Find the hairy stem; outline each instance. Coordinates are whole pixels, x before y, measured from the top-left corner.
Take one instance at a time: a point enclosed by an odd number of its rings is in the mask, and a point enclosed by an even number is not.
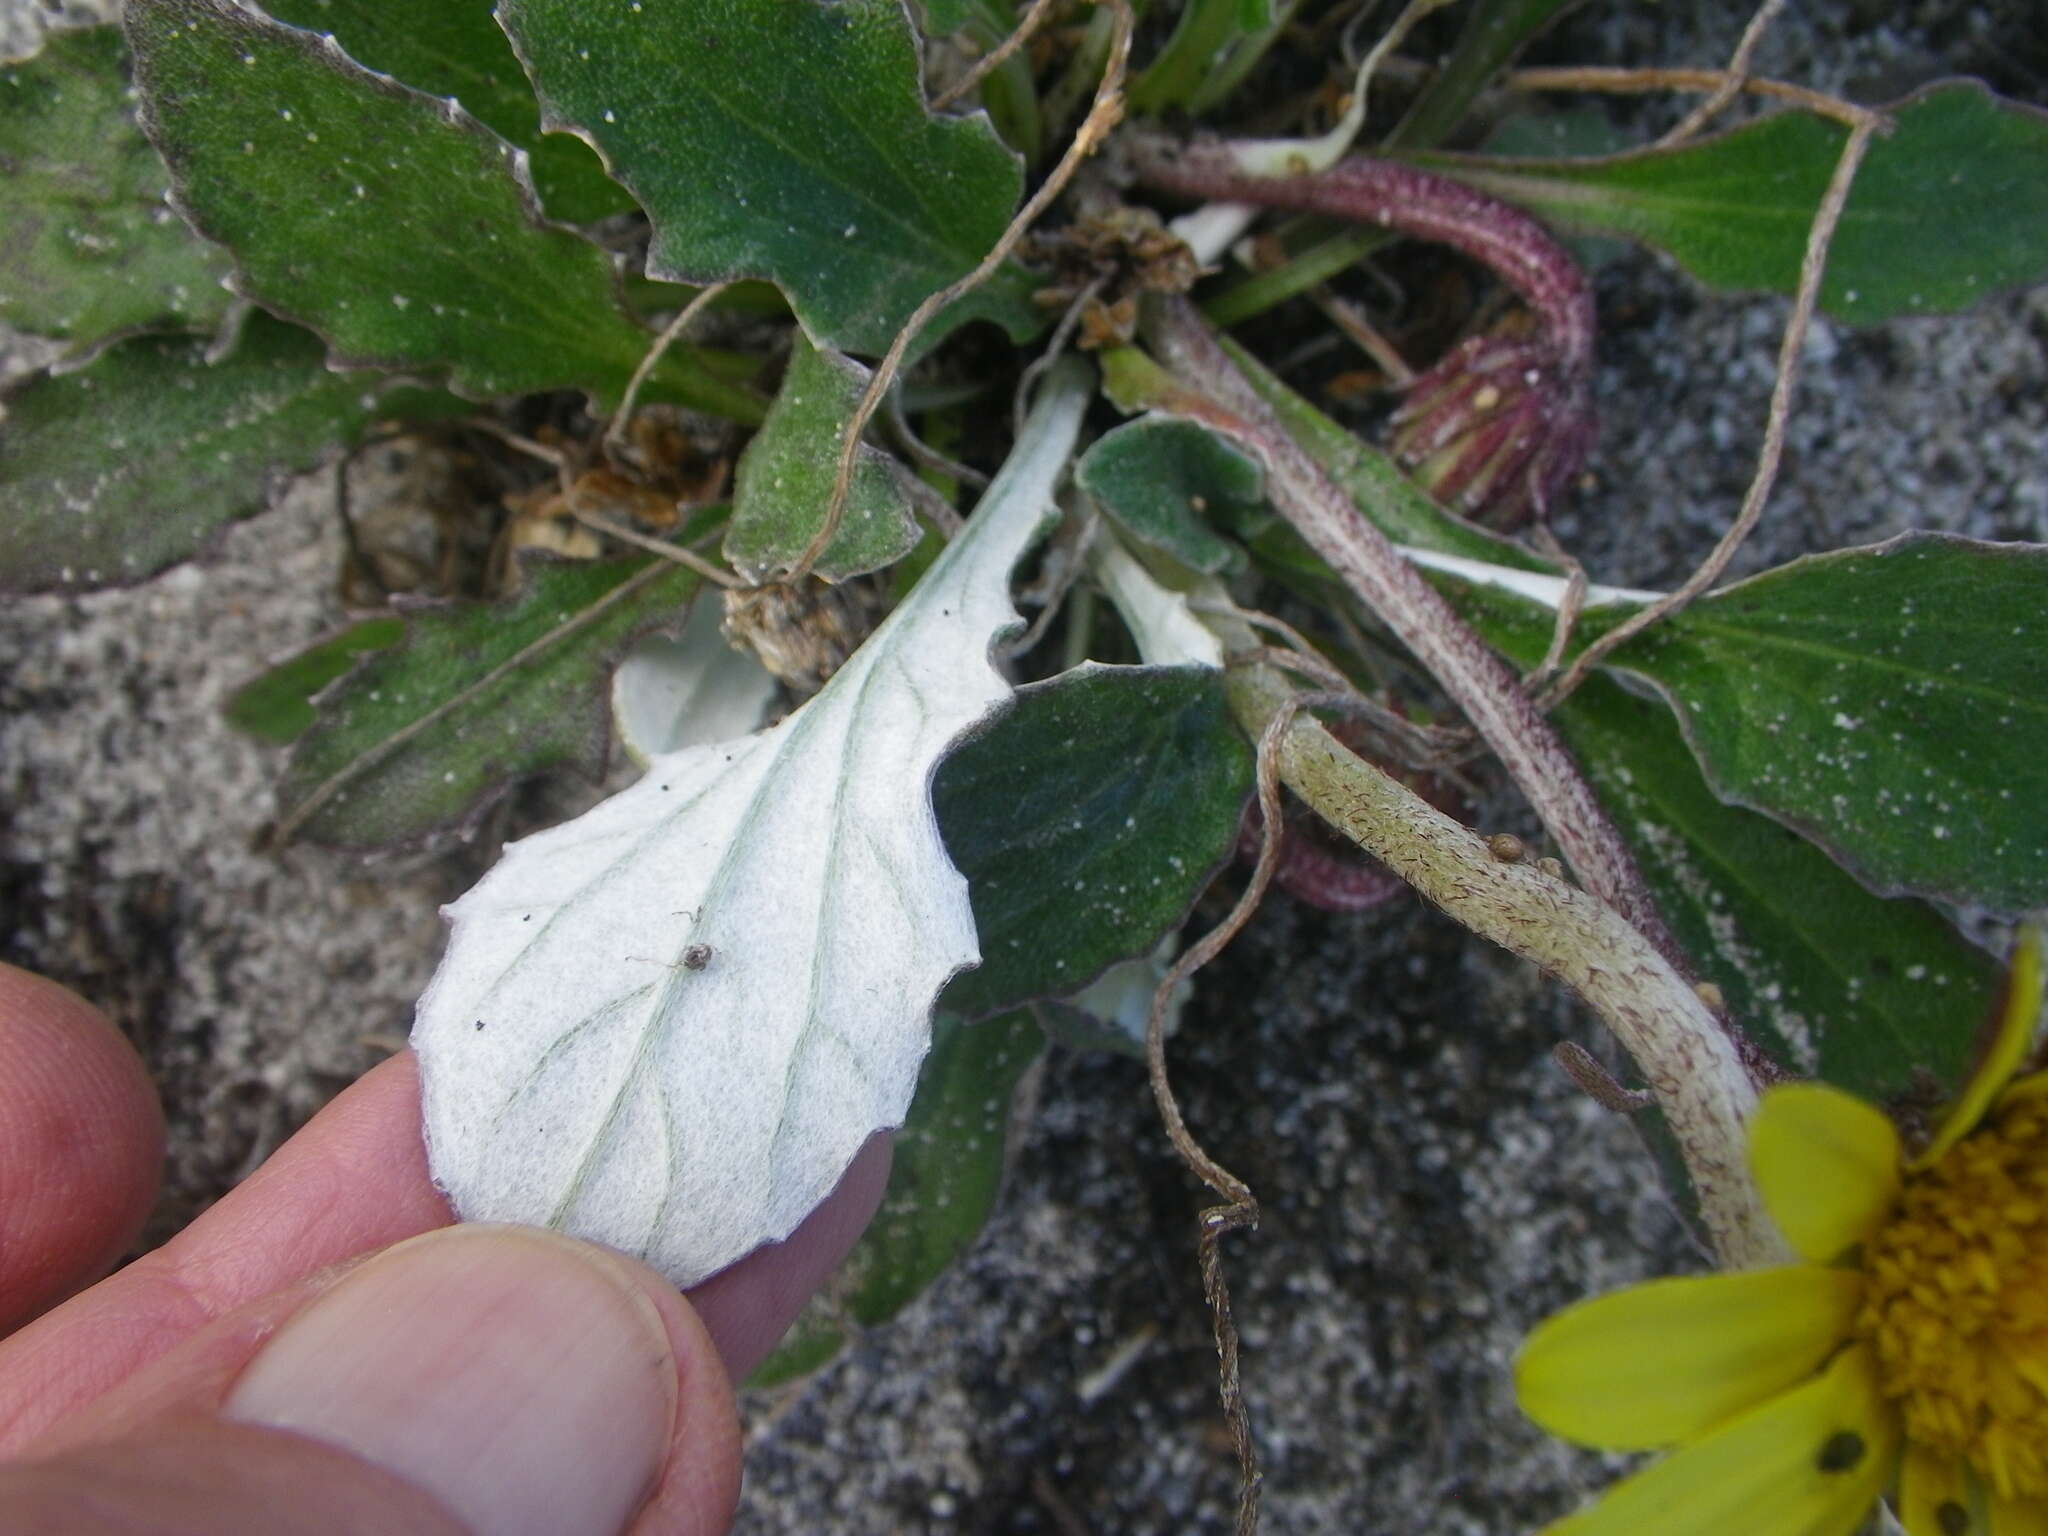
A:
[[[1702,1217],[1723,1265],[1738,1268],[1787,1261],[1788,1255],[1755,1190],[1745,1162],[1746,1127],[1758,1094],[1733,1041],[1685,977],[1633,927],[1602,901],[1527,861],[1503,861],[1483,839],[1353,753],[1314,720],[1297,716],[1280,732],[1276,746],[1279,777],[1316,811],[1459,922],[1565,982],[1590,1004],[1634,1058],[1672,1129],[1698,1196]],[[1262,736],[1294,703],[1290,685],[1270,666],[1232,667],[1226,685],[1234,711],[1248,732]]]
[[[1252,148],[1207,139],[1184,147],[1159,137],[1133,140],[1133,165],[1142,181],[1159,189],[1211,201],[1254,204],[1338,217],[1357,224],[1380,227],[1451,246],[1490,268],[1540,316],[1562,366],[1583,371],[1591,365],[1595,314],[1590,284],[1574,259],[1536,219],[1458,181],[1397,162],[1355,157],[1310,174],[1261,174],[1244,163]]]
[[[1265,464],[1272,503],[1432,673],[1507,768],[1558,846],[1591,891],[1622,913],[1671,964],[1685,969],[1682,953],[1666,925],[1632,856],[1550,723],[1526,696],[1510,670],[1287,433],[1185,300],[1158,303],[1150,315],[1151,339],[1169,370],[1204,393],[1175,404],[1239,441]]]

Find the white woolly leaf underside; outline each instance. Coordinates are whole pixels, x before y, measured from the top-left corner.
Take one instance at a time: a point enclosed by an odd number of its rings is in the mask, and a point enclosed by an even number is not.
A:
[[[989,649],[1016,621],[1009,594],[1011,569],[1045,524],[1087,391],[1048,382],[1033,420],[977,513],[914,590],[815,698],[768,731],[654,757],[644,779],[576,820],[513,844],[478,886],[443,911],[454,928],[446,958],[420,1003],[415,1024],[431,1170],[462,1218],[545,1225],[637,1255],[685,1287],[788,1232],[823,1199],[873,1132],[901,1124],[928,1042],[931,1004],[947,979],[980,958],[965,883],[946,855],[930,806],[930,778],[947,747],[1009,695]]]

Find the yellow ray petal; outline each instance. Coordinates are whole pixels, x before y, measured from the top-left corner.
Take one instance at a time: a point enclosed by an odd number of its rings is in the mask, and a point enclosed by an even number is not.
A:
[[[1792,1083],[1767,1090],[1749,1126],[1751,1167],[1764,1203],[1788,1241],[1801,1256],[1818,1263],[1831,1262],[1856,1243],[1865,1239],[1889,1213],[1900,1188],[1901,1143],[1890,1121],[1877,1109],[1847,1093],[1818,1083]]]
[[[1548,1528],[1546,1536],[1767,1536],[1850,1536],[1867,1516],[1893,1472],[1899,1447],[1896,1421],[1880,1400],[1868,1348],[1859,1344],[1843,1351],[1823,1375],[1778,1397],[1617,1485],[1594,1506]]]
[[[2048,1501],[2037,1499],[2004,1499],[1993,1494],[1990,1499],[1989,1526],[1990,1536],[2048,1536]]]
[[[1669,1445],[1707,1430],[1811,1375],[1846,1336],[1862,1295],[1862,1277],[1854,1271],[1797,1267],[1655,1281],[1578,1304],[1544,1322],[1525,1340],[1515,1366],[1517,1393],[1524,1411],[1553,1434],[1610,1449],[1649,1449]]]
[[[2030,922],[2020,925],[2010,963],[2003,1004],[1996,1032],[1970,1077],[1936,1129],[1932,1140],[1913,1166],[1930,1166],[1976,1125],[2028,1053],[2041,1009],[2043,990],[2042,934],[2039,925]]]
[[[1940,1455],[1909,1441],[1904,1453],[1899,1482],[1898,1515],[1909,1536],[1987,1536],[1979,1500],[1975,1508],[1962,1466],[1951,1457]]]

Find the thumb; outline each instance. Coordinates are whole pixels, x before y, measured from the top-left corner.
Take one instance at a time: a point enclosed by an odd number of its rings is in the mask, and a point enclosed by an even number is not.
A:
[[[0,1471],[0,1528],[100,1532],[271,1529],[316,1535],[371,1530],[398,1536],[625,1531],[645,1509],[644,1528],[706,1536],[726,1529],[738,1486],[738,1434],[729,1388],[712,1344],[685,1301],[651,1272],[600,1249],[530,1229],[460,1226],[403,1242],[349,1272],[284,1321],[232,1380],[213,1417],[181,1413],[136,1427],[119,1442],[69,1450],[48,1461]]]

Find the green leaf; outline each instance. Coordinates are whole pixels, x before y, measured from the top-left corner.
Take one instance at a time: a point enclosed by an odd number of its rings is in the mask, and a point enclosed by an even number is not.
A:
[[[923,103],[915,37],[899,0],[647,0],[598,6],[579,0],[503,0],[499,14],[540,90],[545,122],[587,133],[654,221],[649,274],[692,283],[760,275],[782,286],[813,341],[848,351],[881,354],[917,304],[974,267],[1002,234],[1021,191],[1020,165],[982,117],[934,118]],[[1022,270],[1009,267],[950,311],[950,319],[998,318],[1021,339],[1040,326]]]
[[[1139,542],[1166,553],[1191,570],[1213,575],[1244,566],[1243,551],[1212,531],[1206,519],[1211,510],[1254,512],[1263,505],[1263,475],[1257,463],[1213,432],[1188,420],[1161,414],[1148,416],[1115,429],[1094,443],[1077,465],[1076,481]]]
[[[52,34],[34,58],[0,68],[0,231],[0,323],[86,348],[122,331],[151,326],[214,327],[231,299],[222,284],[230,267],[221,253],[192,233],[167,205],[168,181],[160,160],[134,120],[124,47],[118,29],[104,26]]]
[[[1433,72],[1429,82],[1387,141],[1389,146],[1431,146],[1448,137],[1465,117],[1471,103],[1532,41],[1579,0],[1483,0],[1468,11],[1456,44]]]
[[[1173,31],[1151,64],[1132,82],[1128,93],[1132,112],[1150,117],[1193,101],[1233,47],[1261,29],[1271,17],[1268,6],[1258,3],[1248,4],[1243,0],[1187,0]]]
[[[1704,976],[1721,988],[1735,1018],[1785,1065],[1878,1100],[1906,1091],[1922,1069],[1953,1086],[1997,994],[2001,968],[1923,901],[1875,896],[1812,843],[1766,816],[1722,801],[1709,787],[1672,714],[1661,702],[1637,697],[1609,678],[1595,675],[1551,715],[1641,864],[1667,919]],[[1525,598],[1439,575],[1434,577],[1480,632],[1519,665],[1534,665],[1548,645],[1553,614]]]
[[[279,22],[333,35],[351,60],[430,95],[456,98],[473,117],[529,154],[532,177],[544,208],[553,217],[578,224],[636,210],[631,197],[607,176],[594,150],[574,136],[541,133],[537,100],[504,33],[495,22],[492,0],[269,0],[264,9]]]
[[[935,1019],[932,1040],[906,1120],[896,1136],[889,1185],[877,1213],[837,1275],[803,1313],[781,1345],[758,1367],[745,1385],[765,1388],[810,1373],[825,1364],[861,1330],[885,1324],[934,1282],[973,1242],[993,1208],[1003,1173],[1008,1107],[1018,1082],[1043,1049],[1044,1036],[1028,1013],[1019,1011],[971,1025],[943,1012]]]
[[[1997,291],[2048,277],[2048,113],[2000,99],[1976,82],[1948,82],[1892,105],[1896,128],[1869,148],[1830,250],[1821,303],[1831,314],[1855,322],[1961,310]],[[1688,146],[1590,162],[1501,162],[1429,156],[1422,162],[1528,207],[1565,227],[1623,235],[1663,247],[1697,278],[1719,289],[1793,291],[1810,224],[1847,134],[1844,126],[1802,113],[1785,112]]]
[[[1989,545],[1945,535],[1909,534],[1887,544],[1799,560],[1702,600],[1616,653],[1609,665],[1643,674],[1670,697],[1717,790],[1724,798],[1764,811],[1807,834],[1881,894],[1920,894],[2013,913],[2048,902],[2048,867],[2036,812],[2048,793],[2048,671],[2039,665],[2040,609],[2048,584],[2048,547]],[[1249,375],[1301,444],[1391,537],[1476,559],[1463,527],[1439,512],[1378,455],[1262,375]],[[1633,609],[1617,606],[1588,613],[1579,635],[1588,642]],[[1509,556],[1505,546],[1490,563],[1540,569],[1540,561]]]
[[[1959,1083],[1974,1037],[1994,1003],[2003,968],[1922,901],[1875,897],[1812,843],[1766,817],[1720,801],[1708,787],[1675,722],[1663,706],[1596,677],[1554,717],[1639,859],[1680,942],[1724,993],[1735,1015],[1786,1065],[1878,1100],[1913,1088],[1916,1068],[1930,1071],[1949,1089]]]
[[[1252,753],[1231,720],[1217,671],[1205,668],[1104,667],[1092,663],[1018,692],[1016,708],[946,758],[933,783],[933,804],[950,856],[968,880],[983,963],[952,981],[941,1005],[973,1017],[1030,1000],[1074,992],[1115,961],[1146,952],[1181,919],[1232,846],[1251,781]]]
[[[976,0],[918,0],[916,8],[926,35],[933,37],[946,37],[963,29],[986,9]]]
[[[473,398],[577,387],[614,401],[652,339],[620,307],[612,258],[579,236],[539,220],[514,150],[454,106],[365,71],[316,36],[256,18],[225,0],[138,0],[127,12],[148,131],[170,167],[181,204],[200,229],[235,253],[238,287],[261,304],[318,329],[345,362],[448,369],[452,387]],[[680,359],[654,393],[742,419],[759,419],[755,401]]]
[[[1669,697],[1720,795],[1763,811],[1810,836],[1878,892],[1922,894],[2012,914],[2048,904],[2048,843],[2041,808],[2048,803],[2048,669],[2041,660],[2048,627],[2048,546],[1988,544],[1944,534],[1910,533],[1883,544],[1803,558],[1720,591],[1615,652],[1611,665],[1647,676]]]
[[[609,738],[608,693],[612,667],[637,636],[653,628],[679,626],[700,578],[683,566],[657,558],[579,563],[529,560],[524,591],[502,602],[425,606],[409,617],[404,641],[371,656],[318,700],[319,723],[300,738],[278,792],[282,826],[320,843],[359,849],[419,844],[464,827],[521,779],[567,767],[595,780],[605,767]]]
[[[76,373],[34,377],[6,398],[7,417],[0,425],[0,592],[89,589],[139,580],[196,554],[221,527],[264,509],[276,477],[312,467],[335,445],[354,441],[370,423],[391,416],[424,418],[466,410],[461,402],[418,390],[391,394],[384,377],[330,372],[319,339],[260,313],[250,315],[230,353],[210,364],[204,338],[148,335],[117,343]]]
[[[871,374],[843,355],[815,350],[799,334],[782,387],[764,424],[743,453],[735,477],[733,519],[723,545],[725,555],[748,581],[759,582],[775,571],[791,568],[821,527],[835,477],[843,434]],[[862,443],[840,527],[815,565],[816,575],[833,582],[891,565],[917,544],[920,535],[907,486],[908,470],[881,449]]]
[[[1018,50],[983,78],[976,91],[999,135],[1030,164],[1037,162],[1043,146],[1043,122],[1028,50]],[[966,30],[970,45],[984,56],[1002,43],[1018,25],[1017,8],[1005,0],[945,0],[940,4],[914,6],[920,31],[927,37],[943,37]]]
[[[282,746],[291,743],[315,723],[317,714],[310,700],[329,684],[346,674],[364,654],[394,646],[405,634],[405,622],[399,617],[379,617],[363,620],[281,662],[233,693],[223,707],[223,714],[231,725],[259,738]]]

